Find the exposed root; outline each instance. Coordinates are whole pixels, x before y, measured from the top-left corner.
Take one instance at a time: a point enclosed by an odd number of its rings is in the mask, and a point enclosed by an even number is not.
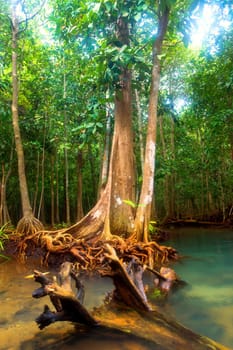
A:
[[[49,258],[51,254],[69,254],[71,260],[78,265],[79,269],[92,271],[101,269],[105,263],[104,246],[106,243],[111,245],[115,249],[118,256],[121,260],[127,262],[134,258],[138,259],[142,265],[146,265],[151,269],[160,267],[162,265],[167,264],[170,260],[174,260],[178,258],[178,254],[176,250],[170,247],[162,246],[155,241],[147,242],[149,243],[138,242],[131,237],[126,239],[116,236],[111,236],[111,239],[95,239],[91,240],[89,235],[88,240],[75,238],[64,230],[59,230],[55,231],[39,231],[27,236],[22,240],[18,244],[19,257],[23,260],[26,258],[28,249],[31,251],[33,248],[40,247],[44,252],[43,264],[46,265],[49,263]]]
[[[43,230],[44,228],[42,223],[36,218],[32,215],[28,215],[30,216],[23,216],[19,221],[16,229],[16,233],[19,234],[24,237],[32,235],[39,231]]]

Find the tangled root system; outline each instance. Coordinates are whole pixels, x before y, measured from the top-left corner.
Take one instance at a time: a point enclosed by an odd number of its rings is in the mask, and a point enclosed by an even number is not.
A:
[[[141,263],[153,268],[160,266],[162,264],[166,264],[171,260],[177,259],[178,257],[177,251],[171,247],[163,246],[159,245],[157,242],[153,241],[147,243],[139,242],[132,238],[124,239],[114,236],[110,239],[106,240],[103,239],[95,240],[76,239],[64,230],[59,230],[55,231],[39,231],[29,236],[29,235],[19,242],[19,254],[21,258],[25,258],[28,247],[40,247],[44,250],[43,264],[47,265],[50,254],[62,255],[70,255],[70,259],[77,264],[79,269],[92,271],[101,269],[104,263],[104,247],[106,243],[110,244],[116,250],[118,257],[124,261],[128,261],[134,258],[138,259]]]
[[[36,218],[32,215],[28,215],[30,216],[23,216],[19,221],[16,229],[16,233],[19,234],[24,237],[27,236],[29,236],[35,234],[35,233],[44,229],[43,224]]]

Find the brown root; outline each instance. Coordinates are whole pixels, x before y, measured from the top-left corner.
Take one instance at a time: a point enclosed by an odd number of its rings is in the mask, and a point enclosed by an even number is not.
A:
[[[176,250],[170,247],[162,246],[153,241],[146,243],[138,242],[131,237],[127,239],[112,235],[110,239],[96,239],[95,234],[91,241],[89,234],[87,240],[84,238],[76,238],[64,229],[60,230],[54,231],[38,231],[31,235],[26,236],[18,242],[19,256],[21,261],[25,260],[27,253],[31,254],[33,249],[38,247],[44,251],[44,258],[41,264],[48,265],[51,254],[60,255],[62,260],[65,255],[69,255],[71,260],[79,265],[79,269],[92,271],[101,269],[105,261],[104,248],[106,243],[110,244],[116,251],[118,257],[123,261],[127,262],[134,258],[138,259],[142,265],[145,265],[152,269],[154,268],[158,268],[172,260],[176,260],[178,257]]]
[[[32,215],[28,215],[30,216],[23,216],[19,221],[17,225],[16,232],[18,234],[25,237],[28,236],[32,235],[39,231],[44,229],[43,224],[36,218]]]

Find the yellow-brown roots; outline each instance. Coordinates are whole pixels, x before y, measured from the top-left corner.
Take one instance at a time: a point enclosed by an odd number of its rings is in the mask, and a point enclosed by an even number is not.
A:
[[[60,230],[56,231],[40,231],[26,237],[19,242],[19,257],[24,258],[26,253],[26,249],[30,246],[43,248],[45,255],[43,264],[48,264],[48,259],[50,254],[70,254],[80,269],[85,270],[96,270],[100,269],[104,261],[104,245],[107,243],[114,247],[120,259],[127,261],[131,260],[133,257],[138,259],[141,263],[153,268],[166,264],[171,260],[175,260],[178,256],[176,250],[170,247],[162,246],[155,241],[147,242],[149,243],[137,242],[134,238],[123,239],[117,236],[112,236],[111,239],[103,239],[103,238],[90,240],[88,241],[80,238],[76,239],[64,230]]]
[[[34,235],[35,233],[44,229],[43,224],[36,218],[32,215],[28,215],[30,216],[23,216],[19,221],[17,225],[16,232],[16,233],[22,235],[20,236],[25,236]]]

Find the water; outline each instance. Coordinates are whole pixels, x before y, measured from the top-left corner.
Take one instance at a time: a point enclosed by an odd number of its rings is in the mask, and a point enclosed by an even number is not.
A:
[[[56,322],[40,332],[34,320],[42,313],[44,305],[47,304],[54,310],[48,297],[37,299],[33,299],[31,295],[34,290],[39,287],[39,283],[35,283],[33,279],[25,279],[24,277],[33,273],[34,268],[43,271],[47,271],[31,263],[29,267],[19,264],[14,261],[8,261],[0,264],[0,350],[48,350],[52,349],[67,350],[77,349],[82,350],[89,350],[94,347],[97,350],[109,349],[114,350],[120,350],[155,350],[154,346],[151,342],[137,338],[138,337],[118,331],[101,328],[86,331],[85,329],[75,330],[74,326],[67,322]],[[113,288],[111,279],[98,277],[87,278],[87,277],[82,280],[85,286],[86,293],[85,298],[85,305],[89,310],[93,307],[102,305],[106,292],[111,291]],[[52,274],[57,273],[54,270]]]
[[[174,268],[183,280],[187,281],[189,285],[171,294],[164,306],[164,312],[168,313],[181,323],[199,333],[207,336],[233,349],[233,232],[210,230],[197,230],[183,229],[173,234],[169,244],[177,248],[179,252],[186,256],[180,263],[175,264]],[[33,290],[39,286],[33,279],[25,279],[24,276],[32,273],[35,268],[46,271],[35,265],[25,266],[12,261],[0,263],[0,350],[35,350],[50,349],[69,350],[73,349],[88,350],[93,347],[97,350],[109,349],[114,350],[155,350],[154,346],[148,342],[140,340],[134,336],[115,331],[93,330],[87,333],[82,329],[77,333],[74,329],[73,325],[66,322],[55,323],[42,331],[39,330],[34,320],[42,311],[45,304],[50,305],[49,298],[33,299],[31,295]],[[107,291],[112,290],[112,283],[109,278],[95,278],[83,279],[86,291],[85,305],[88,309],[101,305]]]
[[[233,243],[233,231],[201,229],[181,229],[172,235],[172,239],[169,242],[170,245],[177,248],[179,252],[186,256],[181,263],[177,263],[174,267],[179,276],[184,280],[188,282],[188,286],[177,291],[169,299],[166,309],[180,322],[198,333],[205,335],[233,349]]]

